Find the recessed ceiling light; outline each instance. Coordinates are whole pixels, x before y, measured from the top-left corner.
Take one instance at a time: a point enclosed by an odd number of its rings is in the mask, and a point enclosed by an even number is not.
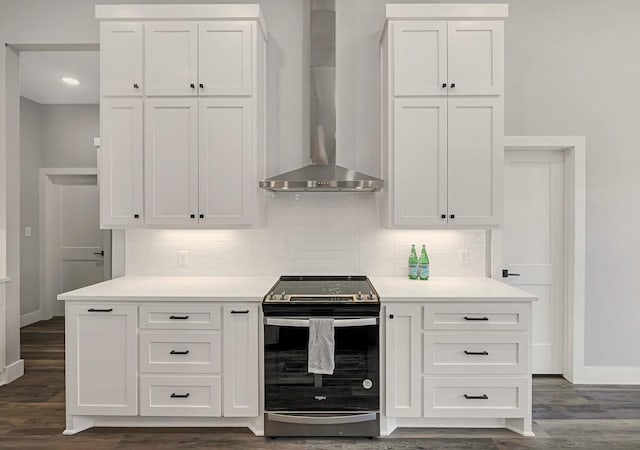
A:
[[[76,79],[68,77],[62,77],[62,81],[67,84],[72,85],[79,85],[79,81]]]

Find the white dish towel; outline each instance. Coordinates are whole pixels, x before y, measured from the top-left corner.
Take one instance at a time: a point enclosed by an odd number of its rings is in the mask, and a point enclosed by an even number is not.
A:
[[[308,372],[316,374],[325,374],[332,375],[335,367],[334,354],[335,349],[334,332],[334,319],[329,318],[325,319],[309,319],[308,365]]]

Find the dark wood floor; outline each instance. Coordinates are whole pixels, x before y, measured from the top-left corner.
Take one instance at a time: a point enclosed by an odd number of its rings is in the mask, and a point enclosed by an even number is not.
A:
[[[58,318],[22,328],[22,356],[25,360],[25,375],[11,384],[0,388],[0,449],[131,449],[150,448],[159,450],[168,449],[292,449],[515,449],[543,448],[550,449],[640,449],[640,386],[574,386],[560,378],[534,378],[534,424],[535,438],[524,438],[506,430],[420,429],[397,430],[391,437],[372,440],[360,439],[267,439],[254,436],[246,429],[122,429],[91,429],[74,436],[61,436],[64,424],[64,321]]]

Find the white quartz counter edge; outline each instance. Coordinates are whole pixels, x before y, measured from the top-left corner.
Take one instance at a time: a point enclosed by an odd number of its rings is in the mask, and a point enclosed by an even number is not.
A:
[[[434,301],[488,301],[529,302],[537,300],[536,296],[499,281],[490,278],[476,277],[463,278],[459,277],[446,278],[442,277],[425,280],[410,280],[406,278],[394,277],[370,277],[372,284],[380,296],[382,303]]]
[[[262,277],[138,277],[125,276],[57,295],[57,300],[72,301],[179,301],[261,302],[268,290],[277,282],[278,276]]]

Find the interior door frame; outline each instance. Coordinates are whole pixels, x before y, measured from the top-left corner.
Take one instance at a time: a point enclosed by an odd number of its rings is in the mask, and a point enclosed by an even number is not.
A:
[[[580,384],[585,382],[585,365],[584,358],[585,336],[585,255],[586,189],[585,179],[586,165],[586,140],[584,136],[505,136],[504,141],[505,151],[538,151],[543,150],[562,151],[565,155],[565,266],[564,327],[563,376],[572,383]],[[489,230],[490,246],[490,269],[492,278],[501,280],[502,258],[502,230]]]
[[[42,168],[40,172],[39,226],[41,231],[39,240],[40,256],[40,269],[39,280],[40,286],[39,317],[33,321],[50,319],[53,315],[51,306],[48,301],[55,286],[55,280],[59,280],[59,246],[53,245],[58,242],[60,222],[59,217],[59,205],[60,195],[58,186],[65,184],[87,184],[88,178],[97,180],[98,172],[97,168]],[[111,268],[111,243],[104,245],[104,257],[105,279],[110,278]],[[65,183],[59,183],[63,179],[73,182]]]

